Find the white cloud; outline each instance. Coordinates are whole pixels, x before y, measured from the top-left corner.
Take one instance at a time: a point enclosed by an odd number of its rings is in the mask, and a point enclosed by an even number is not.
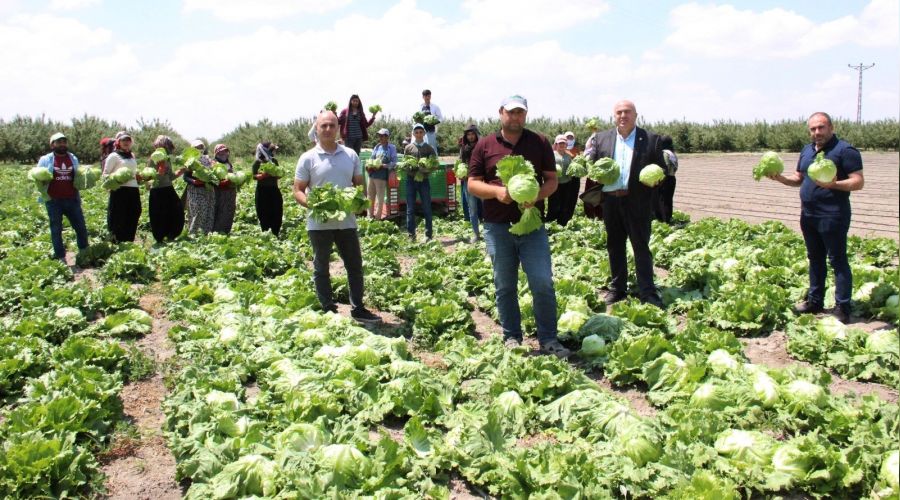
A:
[[[49,10],[54,11],[60,10],[67,11],[77,10],[101,4],[103,0],[51,0],[49,7]]]
[[[564,2],[549,4],[544,0],[518,0],[514,2],[507,0],[465,0],[461,8],[467,13],[467,17],[460,25],[477,37],[500,37],[528,33],[535,34],[562,30],[598,17],[609,10],[608,2],[593,0],[571,0]]]
[[[896,44],[898,11],[896,0],[873,0],[864,10],[860,16],[845,16],[822,23],[817,23],[793,11],[777,8],[759,12],[751,10],[741,10],[729,4],[722,5],[689,3],[678,6],[671,11],[670,24],[674,29],[665,41],[668,46],[693,54],[714,58],[736,58],[761,60],[801,58],[840,45],[852,43],[882,46]]]
[[[318,14],[334,10],[349,4],[352,0],[267,0],[263,2],[251,0],[184,0],[183,9],[184,13],[191,13],[197,11],[208,11],[218,19],[231,22],[254,20],[275,20],[301,13],[309,13]]]

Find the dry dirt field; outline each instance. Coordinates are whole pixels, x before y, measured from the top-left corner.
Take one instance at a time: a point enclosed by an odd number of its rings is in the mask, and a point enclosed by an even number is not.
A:
[[[731,154],[679,154],[679,168],[674,203],[675,209],[688,213],[694,219],[712,216],[723,218],[738,218],[755,223],[770,219],[779,220],[799,232],[800,200],[798,190],[767,179],[755,182],[750,173],[762,154],[756,153],[735,153]],[[863,152],[865,188],[851,195],[852,216],[850,233],[859,236],[878,236],[898,239],[898,220],[900,213],[900,157],[897,152]],[[795,169],[798,153],[783,153],[782,157],[787,169]]]

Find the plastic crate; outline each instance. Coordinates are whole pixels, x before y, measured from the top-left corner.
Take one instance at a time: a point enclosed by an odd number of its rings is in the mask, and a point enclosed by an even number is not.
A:
[[[456,178],[452,168],[453,163],[441,163],[440,167],[431,173],[428,178],[430,185],[431,200],[433,205],[438,205],[445,214],[455,210],[457,206],[456,182]],[[392,173],[396,177],[397,195],[398,204],[405,210],[406,200],[406,172]],[[403,155],[399,155],[398,162],[402,160]],[[420,200],[418,198],[415,203],[420,204]]]

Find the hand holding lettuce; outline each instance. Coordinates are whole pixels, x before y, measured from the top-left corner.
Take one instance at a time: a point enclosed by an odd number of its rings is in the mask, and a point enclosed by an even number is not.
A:
[[[530,233],[541,227],[542,223],[539,209],[531,205],[537,200],[540,188],[536,176],[533,165],[522,156],[517,155],[513,156],[506,156],[497,163],[497,174],[507,189],[511,198],[518,203],[522,214],[520,220],[510,227],[510,233],[520,236]]]

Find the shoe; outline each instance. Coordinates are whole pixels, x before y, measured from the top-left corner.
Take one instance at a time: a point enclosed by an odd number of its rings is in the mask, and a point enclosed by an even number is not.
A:
[[[794,307],[794,312],[797,314],[814,314],[819,313],[823,311],[823,307],[820,305],[814,304],[808,301],[804,301]]]
[[[382,319],[365,308],[361,307],[351,311],[351,318],[361,323],[374,324],[382,322]]]
[[[832,316],[834,316],[839,322],[847,324],[850,320],[850,316],[849,312],[840,306],[836,306],[829,311]]]
[[[323,306],[323,311],[326,312],[338,313],[338,308],[336,304],[332,304],[328,306]]]
[[[554,339],[543,343],[540,347],[540,352],[543,354],[554,355],[561,359],[566,359],[572,354],[570,350],[562,345],[558,340]]]
[[[605,293],[603,299],[606,305],[609,306],[615,303],[623,300],[626,298],[626,294],[622,292],[619,292],[611,290]]]
[[[665,310],[665,306],[659,296],[653,296],[645,299],[642,299],[641,303],[649,304],[657,307],[660,309]]]
[[[521,347],[522,343],[520,339],[513,337],[507,337],[504,341],[504,346],[508,349],[516,349]]]

